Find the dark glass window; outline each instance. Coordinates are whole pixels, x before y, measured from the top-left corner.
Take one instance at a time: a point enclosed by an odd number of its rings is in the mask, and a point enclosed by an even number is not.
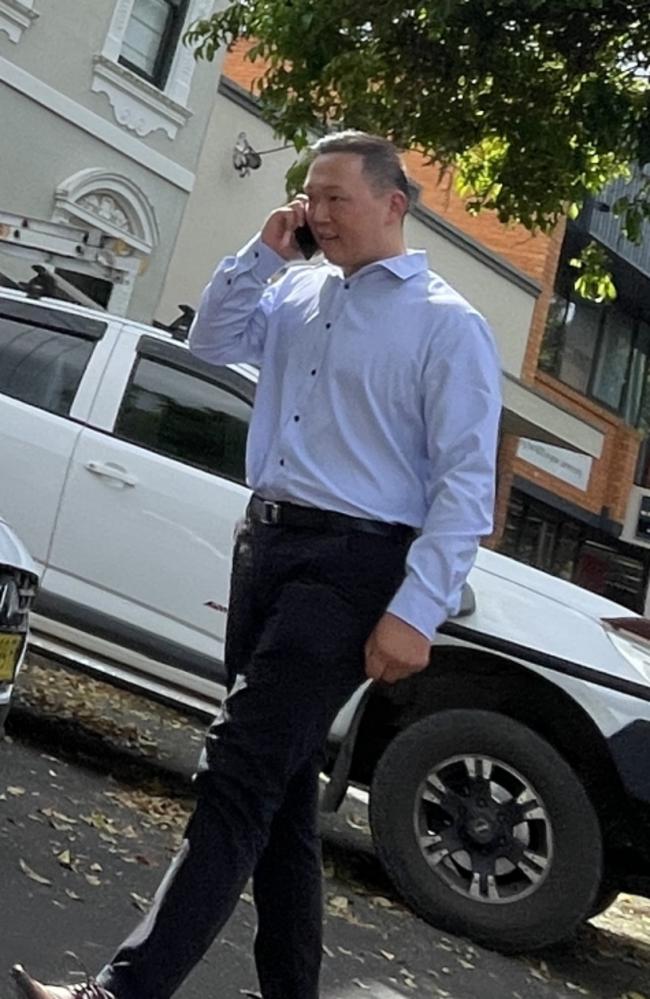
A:
[[[602,533],[548,505],[514,488],[511,494],[506,523],[499,549],[503,554],[614,600],[633,610],[643,612],[647,575],[646,565],[633,549],[616,546],[612,539],[605,539]]]
[[[592,396],[617,412],[621,409],[634,342],[636,322],[632,316],[617,308],[612,308],[605,313],[600,340],[594,367],[591,391]]]
[[[166,456],[226,478],[245,483],[245,449],[251,406],[232,392],[212,381],[146,357],[139,357],[118,415],[114,432],[118,437]]]
[[[0,393],[53,413],[64,416],[68,415],[80,382],[93,349],[94,341],[71,333],[47,328],[0,316]]]
[[[569,299],[557,291],[553,296],[550,304],[546,322],[546,326],[538,361],[539,369],[557,376],[561,360],[565,323],[568,309],[570,304]]]
[[[570,386],[583,393],[587,392],[598,344],[600,325],[603,311],[602,307],[578,298],[569,302],[564,325],[562,350],[559,362],[558,377]]]
[[[628,388],[623,413],[627,422],[636,426],[647,434],[650,430],[650,324],[644,321],[640,321],[632,356],[628,381]]]
[[[174,54],[177,47],[187,5],[185,0],[135,0],[123,40],[119,61],[123,64],[159,87],[164,87]]]
[[[607,307],[586,301],[578,296],[559,291],[555,294],[549,308],[545,333],[539,356],[539,369],[554,375],[569,386],[620,414],[628,423],[647,431],[650,427],[650,324],[617,304]]]

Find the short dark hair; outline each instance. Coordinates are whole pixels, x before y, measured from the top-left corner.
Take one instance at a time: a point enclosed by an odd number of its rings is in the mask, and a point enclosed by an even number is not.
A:
[[[359,155],[363,162],[363,172],[377,189],[381,191],[396,188],[404,193],[410,205],[412,193],[410,184],[401,162],[398,150],[390,141],[382,137],[352,129],[329,134],[320,139],[310,147],[310,161],[321,155],[332,153],[342,153]]]

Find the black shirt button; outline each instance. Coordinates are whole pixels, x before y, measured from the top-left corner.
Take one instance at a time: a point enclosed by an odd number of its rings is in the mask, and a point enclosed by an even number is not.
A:
[[[316,370],[315,368],[310,371],[311,376],[315,376],[317,372],[317,368]]]
[[[347,290],[351,287],[350,286],[349,282],[345,282],[344,285],[344,289]]]
[[[295,416],[294,414],[294,420],[295,422],[299,422],[300,418],[300,416],[296,414]]]
[[[232,284],[232,280],[233,279],[229,278],[227,280],[227,285],[231,285]]]
[[[254,251],[254,254],[255,258],[259,258],[259,253],[258,251]]]
[[[331,322],[327,322],[325,325],[325,327],[328,331],[331,328],[332,324]]]
[[[285,461],[284,459],[280,459],[279,462],[280,466],[284,466],[285,465]]]

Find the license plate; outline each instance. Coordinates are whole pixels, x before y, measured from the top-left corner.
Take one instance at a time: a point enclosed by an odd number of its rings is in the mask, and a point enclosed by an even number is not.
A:
[[[21,653],[24,637],[23,635],[14,635],[0,634],[0,682],[12,682],[14,678],[16,669]]]

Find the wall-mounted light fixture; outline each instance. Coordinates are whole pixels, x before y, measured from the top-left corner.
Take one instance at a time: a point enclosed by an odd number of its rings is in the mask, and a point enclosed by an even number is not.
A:
[[[282,146],[271,149],[258,152],[253,148],[247,138],[246,133],[242,131],[238,135],[236,143],[233,149],[232,161],[234,169],[236,170],[240,177],[244,178],[250,174],[251,170],[257,170],[261,165],[263,156],[290,148],[290,144],[286,144]]]

